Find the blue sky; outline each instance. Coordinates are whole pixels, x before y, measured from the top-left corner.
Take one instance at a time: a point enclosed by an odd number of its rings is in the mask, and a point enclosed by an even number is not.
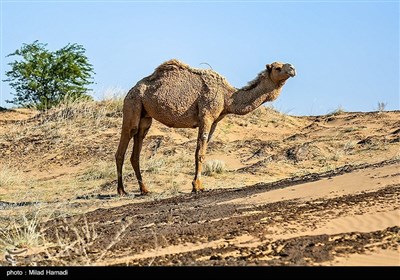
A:
[[[205,68],[207,63],[226,78],[234,87],[242,87],[264,69],[265,64],[275,61],[289,62],[296,67],[298,75],[287,82],[279,98],[271,104],[281,112],[296,115],[316,115],[329,113],[339,108],[349,111],[371,111],[377,109],[378,102],[385,102],[387,110],[399,110],[399,1],[376,1],[372,2],[338,1],[319,2],[309,1],[205,1],[158,1],[154,2],[116,1],[13,1],[1,0],[1,79],[3,80],[12,58],[5,56],[21,47],[23,43],[31,43],[35,40],[48,44],[49,50],[56,50],[70,43],[78,43],[85,47],[87,55],[95,70],[94,96],[99,99],[113,88],[130,89],[141,78],[148,75],[161,63],[172,58],[178,58],[194,67]],[[1,84],[0,106],[11,107],[5,100],[12,99],[12,90],[6,82]]]

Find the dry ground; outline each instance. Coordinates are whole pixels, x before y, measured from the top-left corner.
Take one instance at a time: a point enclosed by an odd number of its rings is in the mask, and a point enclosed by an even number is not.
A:
[[[104,101],[63,105],[44,113],[24,109],[0,111],[0,265],[307,265],[400,265],[400,212],[399,208],[400,184],[400,112],[336,112],[322,116],[298,117],[285,115],[264,107],[244,117],[229,116],[219,124],[207,155],[208,174],[203,179],[208,192],[194,195],[190,193],[196,141],[196,129],[170,129],[155,121],[145,141],[141,159],[144,180],[152,194],[140,197],[129,159],[130,147],[124,169],[126,187],[130,195],[123,198],[116,196],[114,154],[118,143],[121,120],[121,100]]]

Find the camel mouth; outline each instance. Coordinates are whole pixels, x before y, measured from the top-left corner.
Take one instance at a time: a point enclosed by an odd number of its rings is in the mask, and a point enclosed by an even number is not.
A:
[[[290,69],[290,71],[288,71],[289,76],[292,77],[296,76],[296,70],[294,69]]]

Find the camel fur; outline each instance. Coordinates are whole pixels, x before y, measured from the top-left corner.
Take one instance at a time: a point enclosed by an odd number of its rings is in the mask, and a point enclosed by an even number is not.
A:
[[[275,100],[279,95],[287,79],[296,75],[295,69],[292,65],[278,62],[267,64],[265,69],[252,81],[242,88],[238,89],[232,86],[218,73],[209,69],[195,69],[180,61],[174,59],[166,62],[157,67],[153,73],[139,81],[126,95],[123,106],[123,117],[121,135],[119,145],[115,156],[117,169],[118,183],[117,192],[121,195],[126,194],[123,184],[122,169],[127,146],[132,138],[134,139],[133,151],[130,159],[139,185],[141,194],[146,194],[148,191],[143,182],[139,162],[143,141],[154,119],[169,127],[180,128],[198,128],[197,146],[195,154],[195,175],[192,185],[192,192],[204,191],[201,181],[202,162],[204,162],[207,146],[214,132],[218,122],[228,114],[244,115],[254,110],[266,102]]]

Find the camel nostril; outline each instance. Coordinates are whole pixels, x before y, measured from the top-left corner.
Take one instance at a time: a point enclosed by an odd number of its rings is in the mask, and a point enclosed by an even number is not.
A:
[[[293,65],[289,65],[289,75],[293,77],[296,75],[296,71]]]

